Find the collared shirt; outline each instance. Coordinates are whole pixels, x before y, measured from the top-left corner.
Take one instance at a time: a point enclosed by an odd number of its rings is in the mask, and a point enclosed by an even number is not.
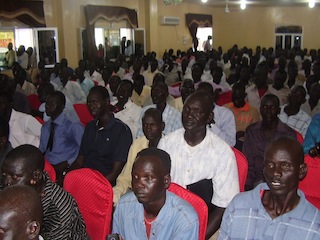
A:
[[[31,83],[25,80],[23,85],[22,85],[21,89],[25,95],[26,94],[28,96],[32,94],[36,94],[37,96],[37,90],[35,86],[34,87],[33,83]],[[19,86],[18,84],[17,86]]]
[[[165,203],[158,214],[156,218],[152,223],[149,240],[164,239],[198,239],[199,223],[198,216],[197,214],[191,205],[173,193],[167,191]],[[132,191],[121,198],[116,208],[113,219],[113,233],[120,234],[123,239],[131,239],[148,240],[144,218],[144,210],[143,206],[137,199]]]
[[[9,122],[10,129],[9,140],[11,143],[13,148],[15,148],[23,144],[30,144],[36,147],[40,146],[39,145],[40,136],[41,132],[41,128],[42,126],[39,121],[34,118],[33,116],[20,112],[18,112],[13,109],[12,110]]]
[[[123,110],[119,111],[120,112],[115,113],[115,117],[119,119],[126,124],[127,124],[131,131],[133,139],[135,140],[138,127],[140,115],[141,115],[141,107],[138,106],[131,101],[131,99],[128,99],[128,101],[124,106]]]
[[[84,132],[84,126],[80,123],[74,123],[67,119],[68,118],[62,112],[54,121],[50,120],[44,123],[41,130],[40,143],[39,149],[43,153],[49,162],[54,165],[58,164],[64,161],[68,161],[69,165],[73,163],[76,158],[77,158],[81,142],[82,137]],[[49,139],[52,121],[55,125],[52,151],[47,150],[47,146]]]
[[[157,69],[153,72],[150,71],[152,70],[147,70],[142,73],[143,77],[144,75],[145,83],[146,85],[151,87],[153,83],[153,79],[156,74],[159,73],[164,74]]]
[[[214,114],[215,127],[209,128],[223,140],[231,146],[234,146],[236,143],[236,132],[235,119],[233,114],[231,110],[225,107],[220,106],[216,104],[215,103],[214,112],[213,110]],[[215,131],[216,126],[219,130],[220,131]]]
[[[296,139],[297,138],[296,133],[294,130],[285,124],[278,120],[277,128],[273,136],[268,139],[265,136],[262,127],[262,121],[257,122],[250,125],[246,130],[245,134],[245,138],[243,146],[243,154],[247,157],[248,163],[248,174],[247,178],[246,185],[251,188],[254,186],[254,183],[264,180],[263,173],[263,166],[264,152],[267,145],[274,139],[280,136],[288,136],[292,137]]]
[[[177,97],[179,98],[175,98],[174,101],[174,107],[180,112],[182,112],[184,103],[183,104],[182,97]]]
[[[165,108],[162,114],[162,117],[165,124],[164,134],[167,134],[176,130],[182,127],[181,114],[180,112],[173,107],[171,106],[167,103]],[[142,125],[142,117],[143,117],[146,110],[150,108],[156,108],[156,105],[154,104],[142,108],[141,115],[139,120],[139,124],[137,134],[137,138],[143,136]]]
[[[41,228],[41,235],[47,240],[65,239],[76,240],[85,240],[89,239],[86,231],[86,227],[83,218],[75,201],[73,197],[63,189],[51,181],[47,174],[44,171],[43,175],[43,179],[45,183],[44,190],[44,195],[41,200],[43,211],[43,225]]]
[[[77,79],[77,83],[81,86],[81,88],[85,94],[87,96],[88,96],[90,89],[94,86],[94,82],[92,81],[93,80],[87,77],[85,77],[85,78],[81,83],[79,79]]]
[[[176,183],[184,187],[204,179],[212,179],[213,187],[213,194],[211,203],[219,207],[225,208],[236,194],[239,192],[239,182],[237,165],[234,153],[227,144],[213,133],[207,129],[206,135],[202,142],[192,148],[185,140],[184,137],[185,129],[182,128],[162,138],[158,144],[158,148],[163,150],[170,154],[172,162],[171,173],[171,180]]]
[[[235,107],[233,102],[232,102],[225,105],[224,106],[230,109],[234,115],[235,119],[236,129],[237,133],[239,131],[245,131],[247,127],[251,124],[256,122],[260,120],[260,115],[258,111],[258,110],[253,107],[247,102],[246,102],[244,106],[240,108]]]
[[[134,140],[130,148],[128,155],[127,161],[122,171],[117,178],[116,182],[116,186],[113,187],[113,201],[116,205],[117,204],[121,196],[125,194],[128,190],[129,189],[131,189],[131,173],[134,161],[135,161],[137,154],[138,153],[142,150],[146,148],[148,148],[149,142],[149,140],[144,136],[135,140]]]
[[[278,116],[281,121],[286,124],[290,127],[299,132],[304,137],[305,137],[307,130],[311,122],[311,117],[306,113],[302,110],[300,109],[298,113],[294,115],[288,116],[287,113],[284,112],[284,109],[286,105],[285,105],[281,107],[281,111],[279,115]]]
[[[140,95],[135,91],[133,91],[131,98],[132,101],[137,105],[141,107],[144,107],[148,105],[152,104],[151,93],[151,87],[145,85],[144,84],[143,89]]]
[[[113,167],[113,162],[118,161],[122,162],[126,162],[129,150],[132,143],[132,137],[131,132],[128,126],[118,119],[113,116],[109,121],[106,126],[100,128],[98,125],[98,120],[94,120],[88,123],[85,130],[82,140],[81,145],[79,152],[80,155],[84,156],[84,163],[83,167],[86,167],[97,170],[104,175],[108,175],[112,171]]]
[[[271,239],[276,240],[290,240],[294,239],[315,240],[320,239],[320,211],[307,201],[303,192],[299,190],[297,190],[300,200],[297,206],[292,210],[272,219],[263,205],[260,195],[261,190],[270,190],[266,183],[261,183],[254,190],[238,194],[229,205],[225,211],[221,225],[220,234],[218,240],[252,239],[259,240]]]
[[[304,152],[307,153],[308,153],[310,149],[316,146],[320,141],[320,113],[318,114],[316,114],[312,119],[306,134],[304,140],[303,144]]]
[[[93,81],[98,83],[99,86],[101,86],[105,87],[105,83],[103,79],[101,74],[95,70],[94,71],[91,76],[90,76]]]
[[[64,87],[62,85],[60,86],[57,85],[55,90],[60,91],[67,97],[69,98],[72,104],[82,103],[86,103],[86,96],[85,94],[78,83],[74,81],[69,80]]]

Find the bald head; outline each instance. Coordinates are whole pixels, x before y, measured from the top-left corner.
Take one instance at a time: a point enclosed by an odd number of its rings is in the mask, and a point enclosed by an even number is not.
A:
[[[10,186],[3,190],[0,194],[0,229],[6,229],[2,239],[38,239],[39,234],[43,216],[42,207],[41,203],[40,198],[36,191],[29,187],[25,186]]]

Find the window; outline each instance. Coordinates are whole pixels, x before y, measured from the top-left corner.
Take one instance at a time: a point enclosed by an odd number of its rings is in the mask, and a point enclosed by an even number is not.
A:
[[[302,27],[300,26],[280,26],[275,28],[275,48],[276,50],[298,48],[296,49],[303,48],[303,36]]]

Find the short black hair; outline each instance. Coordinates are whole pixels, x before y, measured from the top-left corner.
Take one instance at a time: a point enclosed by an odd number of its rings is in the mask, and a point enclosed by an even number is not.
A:
[[[261,107],[263,103],[264,102],[268,100],[271,100],[275,102],[278,106],[279,108],[280,104],[280,101],[278,97],[276,95],[272,94],[266,94],[266,96],[265,94],[261,100]]]
[[[163,121],[162,114],[160,110],[156,108],[150,108],[145,111],[142,119],[144,119],[147,115],[149,116],[153,116],[156,120],[158,122],[162,123]]]
[[[24,144],[17,147],[10,151],[6,157],[6,161],[8,159],[10,160],[23,159],[25,168],[33,172],[39,169],[43,170],[44,168],[44,157],[41,151],[36,147],[32,145],[28,144]]]
[[[118,88],[122,85],[127,85],[131,88],[129,88],[130,90],[130,97],[132,95],[133,89],[133,84],[130,80],[126,79],[125,79],[121,80],[121,81],[118,87]]]
[[[195,97],[200,98],[207,102],[208,104],[208,109],[211,111],[215,110],[214,109],[214,104],[212,96],[211,96],[205,91],[198,90],[196,91],[187,97],[186,101],[185,102],[189,99]]]
[[[171,168],[171,159],[169,154],[163,150],[159,149],[155,147],[152,147],[141,150],[137,155],[137,159],[139,157],[144,157],[153,156],[158,157],[158,158],[161,162],[164,172],[165,175],[170,174]]]
[[[61,92],[59,91],[53,91],[55,92],[50,93],[48,96],[57,98],[59,103],[59,105],[64,105],[65,107],[66,101],[65,95]]]
[[[90,89],[89,94],[91,93],[92,95],[93,93],[98,94],[104,99],[102,100],[108,99],[110,100],[109,94],[107,89],[105,87],[101,86],[94,86]]]

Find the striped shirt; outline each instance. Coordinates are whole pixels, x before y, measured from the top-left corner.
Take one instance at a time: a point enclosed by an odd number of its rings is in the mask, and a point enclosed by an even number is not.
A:
[[[43,225],[41,231],[41,235],[44,239],[49,240],[84,240],[89,239],[86,231],[86,227],[84,221],[77,205],[73,197],[63,189],[51,181],[48,176],[47,173],[43,173],[43,178],[45,182],[44,192],[44,196],[41,201],[42,201],[43,213]]]

